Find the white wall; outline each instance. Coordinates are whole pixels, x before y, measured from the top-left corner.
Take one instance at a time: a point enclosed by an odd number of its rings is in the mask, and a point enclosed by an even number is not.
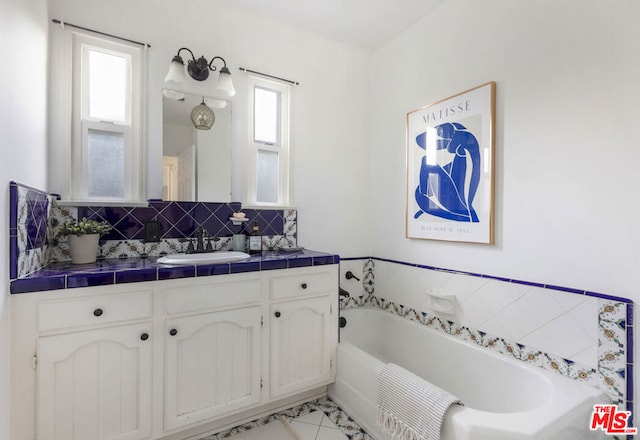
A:
[[[506,0],[479,2],[475,0],[449,0],[372,55],[393,70],[393,75],[383,69],[372,72],[372,185],[373,255],[415,263],[602,292],[638,300],[640,234],[637,233],[638,199],[637,165],[640,161],[637,137],[637,98],[640,94],[640,60],[638,54],[640,3],[633,0],[621,0],[616,2],[539,0],[534,2]],[[410,111],[490,81],[497,81],[495,220],[496,242],[494,246],[405,239],[405,114]]]
[[[637,55],[640,30],[634,23],[640,13],[640,3],[630,0],[611,2],[588,1],[577,3],[546,0],[531,2],[501,0],[488,3],[471,0],[449,0],[373,55],[394,68],[395,76],[381,70],[374,71],[372,117],[372,200],[375,242],[374,255],[455,269],[593,290],[628,297],[637,294],[640,237],[636,225],[640,209],[636,203],[638,149],[636,96],[640,95],[640,59]],[[492,80],[497,81],[496,162],[496,245],[490,246],[405,239],[405,210],[405,113]]]
[[[149,110],[150,182],[153,189],[147,196],[154,198],[160,197],[161,167],[161,92],[170,61],[180,47],[187,47],[208,59],[219,54],[227,60],[238,94],[232,98],[235,122],[234,135],[237,140],[243,136],[239,122],[246,112],[247,98],[244,88],[246,77],[237,67],[243,67],[299,81],[301,85],[294,88],[292,103],[294,110],[292,140],[294,149],[292,183],[301,229],[297,233],[300,245],[350,256],[368,254],[367,233],[363,230],[369,168],[368,117],[367,113],[369,85],[367,78],[369,54],[245,9],[230,2],[214,0],[140,0],[133,2],[125,0],[106,1],[92,0],[50,0],[50,16],[68,22],[148,43],[152,46],[149,52]],[[198,84],[190,80],[188,92],[213,96],[214,81],[208,80]],[[235,186],[235,194],[242,189]]]
[[[0,206],[5,207],[4,215],[0,216],[0,250],[1,254],[0,279],[4,280],[0,289],[0,439],[9,440],[10,417],[10,297],[8,291],[8,248],[9,215],[8,184],[10,180],[41,188],[46,184],[46,92],[47,38],[47,8],[45,0],[0,0],[0,52],[6,55],[5,62],[0,70],[0,103],[0,134],[2,138],[0,150],[0,171],[2,190],[0,194]]]

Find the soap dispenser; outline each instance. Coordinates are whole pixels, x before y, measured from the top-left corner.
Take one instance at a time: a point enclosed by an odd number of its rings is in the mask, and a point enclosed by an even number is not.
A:
[[[249,237],[249,254],[258,254],[262,253],[262,239],[257,222],[254,223],[251,234]]]

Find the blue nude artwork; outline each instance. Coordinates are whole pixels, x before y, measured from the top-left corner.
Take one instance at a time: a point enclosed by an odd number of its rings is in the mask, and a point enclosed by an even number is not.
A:
[[[434,130],[429,130],[429,135],[437,137],[433,142],[437,151],[445,149],[452,154],[450,161],[444,164],[428,164],[426,154],[422,158],[419,183],[415,191],[415,201],[420,208],[413,217],[417,218],[425,213],[458,222],[478,222],[478,216],[473,206],[473,202],[480,180],[480,154],[478,140],[462,124],[453,122],[436,125]],[[427,130],[416,137],[416,144],[426,151],[427,145]]]
[[[407,114],[407,237],[481,243],[493,243],[493,128],[495,97],[495,83],[491,82]]]

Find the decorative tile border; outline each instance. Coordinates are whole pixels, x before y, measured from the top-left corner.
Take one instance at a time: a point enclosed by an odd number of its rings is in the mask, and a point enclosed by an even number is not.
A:
[[[9,244],[10,250],[10,279],[15,279],[25,276],[42,268],[48,264],[50,245],[50,237],[48,229],[48,222],[51,210],[55,197],[46,193],[16,182],[10,182],[9,192],[10,214]]]
[[[612,401],[628,412],[633,410],[633,340],[633,303],[628,299],[574,289],[500,278],[500,281],[544,287],[551,292],[555,291],[590,296],[598,298],[598,351],[597,368],[592,368],[554,354],[547,353],[483,331],[442,319],[430,313],[416,310],[375,295],[375,260],[411,266],[420,269],[434,270],[493,279],[497,278],[484,275],[465,273],[371,257],[352,259],[363,260],[363,287],[366,295],[361,297],[341,299],[341,308],[358,307],[376,307],[427,326],[519,360],[565,376],[600,389],[610,397]]]

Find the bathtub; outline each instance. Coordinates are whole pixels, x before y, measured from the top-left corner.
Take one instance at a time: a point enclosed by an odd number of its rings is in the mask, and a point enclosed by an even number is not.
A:
[[[441,440],[578,440],[607,438],[601,430],[590,431],[589,426],[593,405],[611,403],[605,394],[595,388],[510,358],[373,307],[342,310],[341,315],[347,319],[346,327],[341,329],[341,339],[338,349],[336,382],[329,387],[329,396],[372,436],[377,440],[391,440],[376,425],[377,377],[384,364],[390,362],[399,365],[460,398],[465,406],[453,405],[447,413],[442,429]]]

